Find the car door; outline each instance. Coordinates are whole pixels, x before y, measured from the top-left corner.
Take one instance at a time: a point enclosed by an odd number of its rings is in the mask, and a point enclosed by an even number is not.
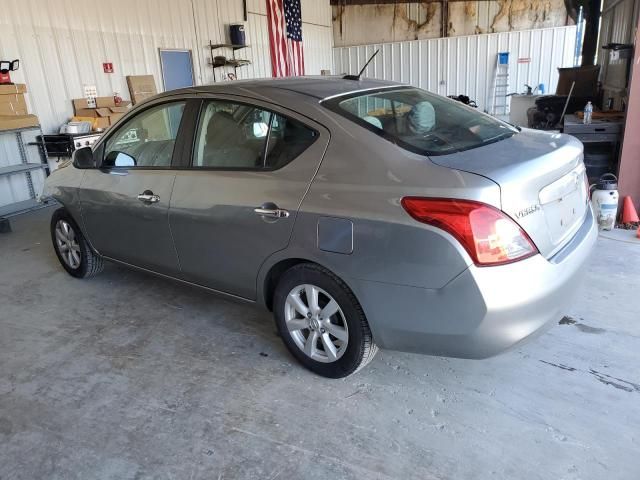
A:
[[[329,140],[329,132],[323,127],[305,118],[277,107],[250,100],[246,103],[222,98],[203,102],[194,141],[190,167],[177,173],[169,215],[169,219],[184,278],[195,283],[248,299],[255,299],[257,272],[265,259],[288,244],[299,206],[320,163]]]
[[[137,113],[111,132],[95,152],[99,168],[86,170],[79,192],[84,229],[90,241],[101,255],[160,273],[172,275],[179,275],[179,266],[168,223],[168,211],[176,173],[172,167],[182,153],[181,126],[189,110],[187,100],[165,102],[152,105]]]

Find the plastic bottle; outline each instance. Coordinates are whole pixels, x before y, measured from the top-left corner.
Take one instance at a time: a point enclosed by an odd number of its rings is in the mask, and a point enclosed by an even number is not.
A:
[[[584,108],[583,123],[588,125],[592,123],[592,118],[593,106],[590,100]]]

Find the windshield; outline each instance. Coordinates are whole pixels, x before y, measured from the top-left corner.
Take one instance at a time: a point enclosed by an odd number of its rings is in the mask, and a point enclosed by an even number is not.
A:
[[[403,148],[424,155],[441,155],[471,149],[508,138],[517,133],[516,129],[494,118],[476,111],[455,101],[415,88],[400,88],[358,93],[329,100],[325,105],[333,111],[380,135]]]

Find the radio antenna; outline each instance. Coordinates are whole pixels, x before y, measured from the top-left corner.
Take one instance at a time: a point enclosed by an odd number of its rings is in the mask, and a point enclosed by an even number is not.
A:
[[[375,52],[368,60],[357,75],[345,75],[342,79],[359,81],[362,75],[368,66],[375,57],[379,52],[379,49],[375,51]]]

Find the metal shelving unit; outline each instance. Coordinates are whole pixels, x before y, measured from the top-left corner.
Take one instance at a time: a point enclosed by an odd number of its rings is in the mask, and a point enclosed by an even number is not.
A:
[[[209,63],[212,68],[214,81],[216,81],[215,70],[222,67],[230,67],[234,68],[234,74],[237,80],[237,69],[240,67],[250,65],[251,61],[243,59],[237,59],[235,55],[237,50],[248,48],[251,46],[247,45],[223,44],[213,44],[210,40],[208,46],[210,53]],[[232,49],[232,59],[226,59],[225,63],[215,64],[214,50],[221,49],[224,48]]]
[[[47,176],[49,172],[46,149],[44,145],[39,145],[36,143],[25,143],[23,133],[36,130],[42,136],[42,131],[40,126],[32,126],[20,128],[0,131],[0,136],[4,136],[13,135],[16,143],[20,158],[21,163],[0,167],[0,178],[16,175],[22,175],[24,177],[29,194],[29,199],[12,203],[4,206],[0,206],[0,218],[7,217],[46,206],[38,201],[33,182],[32,171],[43,169]],[[38,154],[40,157],[40,163],[28,162],[27,148],[31,146],[35,146],[38,150]]]

